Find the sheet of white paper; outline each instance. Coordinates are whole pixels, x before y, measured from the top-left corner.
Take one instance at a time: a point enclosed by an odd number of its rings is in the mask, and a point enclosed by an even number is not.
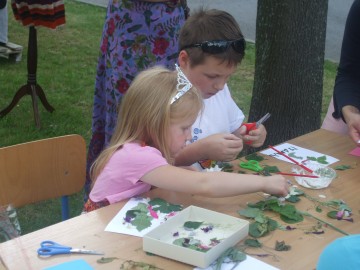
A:
[[[237,270],[280,270],[277,268],[272,266],[252,257],[247,255],[246,260],[240,262],[234,269],[235,263],[229,262],[231,263],[223,263],[221,267],[221,270],[232,270],[230,269]],[[208,267],[204,269],[202,268],[194,268],[194,270],[212,270],[216,269],[216,261]]]
[[[288,143],[283,143],[285,144],[278,145],[277,144],[276,149],[282,152],[296,161],[300,163],[304,163],[307,164],[304,162],[320,164],[326,166],[330,165],[338,161],[340,161],[339,160],[331,156],[327,155],[317,152]],[[270,148],[268,149],[260,152],[260,153],[271,156],[284,161],[292,163],[294,163],[288,159]],[[326,164],[317,162],[309,159],[314,158],[318,158],[323,156],[327,158],[324,160],[328,163]]]
[[[158,217],[151,220],[151,226],[148,227],[140,231],[134,226],[130,223],[124,220],[127,211],[132,209],[140,204],[138,203],[143,203],[148,204],[149,200],[150,199],[138,197],[136,198],[131,198],[117,214],[109,223],[106,227],[105,231],[131,235],[135,236],[142,237],[148,232],[176,214],[178,212],[173,212],[169,214],[165,214],[158,211],[156,213]],[[148,215],[150,216],[150,211]]]

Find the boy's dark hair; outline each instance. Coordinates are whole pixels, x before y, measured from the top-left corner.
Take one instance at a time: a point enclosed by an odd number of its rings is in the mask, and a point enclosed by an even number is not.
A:
[[[214,9],[206,10],[201,8],[193,12],[192,11],[190,16],[186,21],[180,32],[179,41],[179,46],[180,50],[185,47],[194,44],[201,43],[205,41],[224,40],[229,41],[234,40],[245,39],[238,24],[232,15],[224,11]],[[204,62],[206,57],[210,55],[225,62],[226,60],[229,65],[236,65],[240,63],[244,56],[244,53],[237,52],[230,46],[225,52],[216,54],[211,54],[204,52],[200,47],[193,47],[185,49],[189,56],[191,66],[195,66]]]

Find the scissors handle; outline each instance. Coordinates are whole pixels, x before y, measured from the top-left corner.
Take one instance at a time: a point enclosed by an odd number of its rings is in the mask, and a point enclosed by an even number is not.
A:
[[[59,254],[68,254],[71,252],[72,248],[73,247],[64,246],[57,243],[53,241],[46,240],[46,241],[41,242],[40,246],[41,246],[37,251],[39,256],[49,256]]]
[[[260,165],[258,161],[254,160],[250,160],[247,162],[242,162],[240,163],[240,167],[251,170],[257,172],[259,172],[263,170],[263,169]]]
[[[43,248],[48,248],[65,249],[69,249],[69,250],[73,248],[71,247],[62,245],[55,242],[54,241],[46,240],[47,241],[42,241],[40,245]]]
[[[246,134],[248,135],[250,131],[255,129],[257,128],[256,123],[257,122],[252,122],[254,123],[245,123],[241,125],[246,127]]]
[[[63,248],[52,248],[42,247],[37,250],[38,255],[46,257],[49,256],[60,254],[67,254],[71,253],[71,248],[67,249]]]

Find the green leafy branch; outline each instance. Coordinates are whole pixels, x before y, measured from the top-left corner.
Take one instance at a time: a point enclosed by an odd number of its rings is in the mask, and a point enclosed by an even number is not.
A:
[[[277,228],[281,229],[285,228],[276,221],[268,217],[264,213],[264,211],[270,211],[278,213],[281,219],[285,222],[291,224],[301,222],[304,216],[309,216],[343,234],[348,235],[347,233],[328,222],[314,216],[307,212],[303,211],[297,210],[293,204],[284,203],[277,198],[272,196],[264,200],[259,201],[255,203],[249,203],[247,208],[243,209],[238,212],[241,215],[254,220],[255,221],[249,225],[249,234],[253,237],[257,238],[265,235]],[[351,208],[341,200],[333,200],[322,202],[315,198],[308,195],[302,191],[296,188],[292,188],[290,192],[290,196],[286,198],[288,200],[293,197],[294,198],[290,200],[295,202],[294,197],[303,196],[321,205],[337,209],[342,216],[335,215],[335,217],[332,217],[329,211],[328,216],[333,218],[342,219],[345,212],[346,211],[351,214]],[[352,221],[352,219],[343,218],[346,220]],[[319,233],[318,230],[312,233]]]

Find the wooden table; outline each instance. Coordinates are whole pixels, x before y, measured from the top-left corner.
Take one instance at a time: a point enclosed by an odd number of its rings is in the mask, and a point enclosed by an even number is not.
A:
[[[0,244],[0,255],[9,269],[39,269],[72,260],[82,258],[96,269],[119,269],[122,262],[126,260],[141,261],[156,265],[163,269],[193,269],[193,267],[158,256],[148,256],[142,249],[142,238],[103,231],[109,222],[123,206],[127,202],[125,201],[71,219],[28,234],[7,242]],[[347,136],[340,135],[324,130],[319,130],[289,141],[290,143],[322,153],[330,155],[341,160],[334,165],[342,164],[351,165],[355,168],[338,172],[338,176],[328,188],[320,190],[304,190],[308,194],[317,198],[321,195],[326,195],[326,200],[337,199],[343,199],[353,210],[354,223],[343,221],[331,220],[326,217],[327,208],[321,214],[315,211],[314,203],[305,198],[295,205],[297,209],[309,212],[332,223],[350,234],[360,234],[360,195],[360,168],[357,164],[359,158],[348,154],[355,146]],[[315,269],[318,257],[324,247],[336,238],[344,236],[330,228],[325,228],[325,233],[320,235],[310,234],[305,234],[301,228],[308,228],[317,222],[311,218],[306,217],[303,222],[297,225],[298,229],[290,231],[277,230],[266,236],[259,239],[267,249],[274,253],[277,257],[257,258],[276,267],[286,270],[308,270]],[[194,205],[239,217],[237,211],[246,207],[246,202],[255,202],[261,200],[263,195],[259,193],[225,198],[207,198],[168,191],[160,189],[154,189],[144,195],[151,197],[160,197],[172,203],[182,204],[185,206]],[[36,250],[42,240],[52,240],[69,246],[93,249],[105,252],[105,257],[118,257],[112,263],[99,264],[95,261],[102,256],[88,255],[59,255],[44,259],[38,258]],[[281,171],[289,170],[292,164],[268,157],[267,164],[278,166]],[[277,239],[291,245],[291,251],[281,252],[273,251]],[[262,250],[247,250],[252,253],[269,253]]]

